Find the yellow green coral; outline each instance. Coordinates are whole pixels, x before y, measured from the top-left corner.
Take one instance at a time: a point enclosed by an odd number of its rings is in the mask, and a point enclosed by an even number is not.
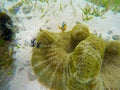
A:
[[[40,42],[40,46],[38,47],[33,48],[33,52],[31,61],[32,61],[33,70],[41,83],[52,90],[102,90],[106,89],[111,90],[108,88],[111,84],[111,88],[114,90],[117,90],[120,86],[120,49],[116,49],[116,48],[120,48],[120,42],[117,41],[113,42],[106,42],[100,38],[99,38],[95,36],[90,33],[88,27],[82,24],[76,24],[72,29],[72,30],[66,32],[56,33],[50,32],[45,30],[41,30],[36,39],[39,44]],[[114,68],[114,73],[118,73],[116,75],[111,73],[111,77],[106,78],[109,73],[110,69],[106,66],[111,67],[113,66],[114,63],[117,69]],[[112,84],[112,79],[114,82],[114,84]],[[108,81],[111,79],[111,82]],[[116,80],[117,78],[118,76],[118,80]],[[118,70],[118,72],[115,71]],[[106,63],[109,62],[111,63]],[[109,69],[108,71],[106,70]]]

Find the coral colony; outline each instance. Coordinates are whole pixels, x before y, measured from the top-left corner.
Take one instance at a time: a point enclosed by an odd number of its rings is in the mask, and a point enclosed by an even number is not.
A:
[[[36,41],[41,44],[40,45],[39,47],[34,47],[33,49],[32,60],[31,58],[33,68],[36,75],[41,83],[52,90],[104,90],[111,89],[115,90],[119,90],[120,88],[120,42],[118,41],[105,41],[102,39],[90,33],[88,27],[82,24],[76,24],[72,29],[72,30],[64,32],[56,33],[51,32],[44,30],[40,30],[40,32],[36,39]]]

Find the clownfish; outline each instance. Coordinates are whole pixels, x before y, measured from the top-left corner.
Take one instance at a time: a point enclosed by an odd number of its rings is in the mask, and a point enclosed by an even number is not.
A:
[[[64,23],[63,21],[62,26],[58,26],[58,28],[64,32],[66,30],[67,26],[65,22]]]

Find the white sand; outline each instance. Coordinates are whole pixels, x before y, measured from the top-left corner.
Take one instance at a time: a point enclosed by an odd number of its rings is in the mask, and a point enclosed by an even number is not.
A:
[[[78,21],[85,24],[89,27],[91,32],[95,32],[100,33],[104,36],[102,37],[105,38],[110,37],[110,35],[106,33],[109,31],[113,31],[112,35],[113,34],[120,34],[120,14],[113,15],[111,11],[110,11],[105,14],[106,19],[101,19],[100,17],[96,17],[91,20],[86,22],[84,21],[82,21],[82,15],[80,7],[83,8],[87,3],[83,0],[72,0],[73,2],[73,6],[70,5],[70,0],[57,0],[57,2],[55,3],[49,3],[49,5],[45,3],[41,4],[42,3],[37,3],[38,6],[44,8],[44,11],[48,11],[42,19],[39,18],[45,13],[43,12],[42,12],[36,8],[35,11],[31,11],[31,13],[29,14],[23,14],[22,9],[21,7],[21,9],[16,16],[17,17],[19,18],[19,22],[18,20],[15,24],[19,27],[19,31],[16,35],[16,39],[19,46],[20,46],[19,48],[15,47],[14,46],[14,51],[16,52],[13,56],[15,59],[15,63],[14,63],[16,67],[15,74],[14,76],[9,83],[9,90],[47,90],[44,86],[40,85],[36,78],[35,77],[30,63],[32,52],[32,47],[30,46],[30,42],[32,38],[36,37],[37,33],[38,33],[40,28],[46,29],[48,27],[51,29],[49,30],[55,32],[59,32],[61,31],[57,29],[57,26],[62,24],[62,23],[64,20],[67,24],[67,30],[71,29],[76,22]],[[62,9],[64,10],[62,11],[59,10],[60,4],[65,5],[66,3],[67,7]],[[31,18],[33,19],[27,19],[25,18],[29,16],[33,17]],[[78,3],[81,6],[79,7],[78,8]],[[48,23],[45,22],[49,19]],[[75,11],[72,9],[75,8]],[[6,7],[7,8],[8,8],[7,4]]]

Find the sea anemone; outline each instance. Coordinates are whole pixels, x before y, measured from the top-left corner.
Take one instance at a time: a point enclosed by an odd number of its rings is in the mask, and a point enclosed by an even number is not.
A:
[[[118,90],[120,83],[120,59],[119,61],[120,55],[120,49],[116,49],[116,48],[120,48],[120,42],[116,41],[117,42],[106,42],[102,39],[90,33],[88,27],[82,24],[76,24],[70,31],[57,33],[50,32],[45,30],[41,30],[36,39],[37,43],[40,43],[39,47],[34,47],[33,49],[32,60],[31,58],[33,69],[37,77],[40,82],[41,83],[47,87],[52,90],[100,90],[112,88],[113,90],[117,88]],[[119,71],[117,72],[114,66],[114,75],[111,71],[111,73],[110,77],[106,78],[109,73],[110,69],[113,65],[118,67],[116,67]],[[114,78],[114,83],[112,86],[112,81]],[[110,64],[106,62],[111,62]],[[115,77],[115,73],[118,73],[116,75]],[[110,54],[113,53],[113,56]],[[115,60],[115,63],[112,62]],[[117,81],[117,77],[118,75],[118,79]],[[115,48],[111,48],[114,47],[115,45]],[[111,80],[111,82],[108,81]]]

